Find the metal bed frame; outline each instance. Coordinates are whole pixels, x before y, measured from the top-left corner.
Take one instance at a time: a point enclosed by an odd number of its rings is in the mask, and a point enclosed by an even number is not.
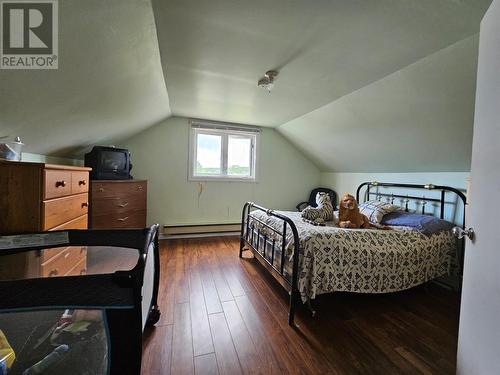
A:
[[[243,251],[250,250],[256,258],[289,294],[289,307],[288,322],[290,326],[294,326],[294,320],[297,304],[300,299],[300,293],[298,289],[298,276],[300,256],[301,252],[297,228],[291,219],[270,209],[265,208],[253,202],[248,202],[243,205],[240,238],[240,245],[239,258],[243,257]],[[416,201],[422,204],[421,213],[425,215],[425,207],[428,202],[439,203],[440,207],[440,218],[444,219],[445,210],[446,200],[446,192],[454,193],[462,201],[464,213],[462,218],[461,227],[465,229],[465,216],[466,196],[458,189],[446,186],[430,184],[421,185],[417,184],[384,183],[373,181],[375,182],[365,182],[359,185],[356,191],[356,197],[359,203],[360,192],[365,188],[364,201],[369,200],[371,196],[375,196],[379,201],[383,197],[392,203],[397,198],[402,199],[405,205],[405,211],[409,212],[409,201]],[[406,195],[380,192],[380,187],[387,188],[400,188],[416,190],[425,190],[440,191],[440,199],[436,198],[413,195]],[[269,216],[275,217],[283,222],[282,229],[278,230],[270,225],[259,219],[250,215],[253,210],[258,210],[264,212]],[[287,235],[291,237],[293,241],[293,261],[291,278],[286,274],[284,266],[286,257]],[[268,238],[267,234],[255,229],[251,223],[253,221],[257,222],[268,230],[274,233],[273,238]],[[460,285],[463,263],[463,240],[458,255]],[[308,300],[307,306],[314,317],[315,312]],[[274,265],[278,255],[280,261],[278,266]],[[450,202],[454,205],[458,202]],[[376,187],[375,191],[370,188]]]
[[[251,202],[248,202],[243,206],[239,256],[242,257],[246,245],[248,245],[256,258],[287,291],[290,296],[288,325],[294,325],[294,317],[297,303],[300,295],[297,284],[298,280],[299,255],[299,239],[298,232],[295,225],[291,219],[286,216],[282,215]],[[266,249],[269,242],[265,233],[263,236],[263,245],[264,243],[263,255],[259,251],[259,245],[261,242],[260,228],[257,232],[257,243],[255,248],[254,245],[255,241],[254,239],[255,231],[250,229],[252,220],[259,222],[278,236],[281,237],[281,248],[277,251],[281,253],[281,259],[279,268],[274,265],[274,260],[276,255],[277,247],[276,239],[271,239],[271,262],[266,257]],[[284,264],[285,264],[287,225],[289,226],[293,236],[293,243],[294,251],[292,277],[290,281],[285,275]],[[265,212],[269,215],[277,218],[283,220],[283,227],[282,231],[277,230],[271,226],[256,218],[250,216],[252,208]]]
[[[425,214],[425,207],[428,202],[438,202],[440,209],[440,219],[444,219],[444,215],[446,202],[446,192],[451,192],[457,195],[463,203],[464,209],[462,221],[462,229],[465,229],[465,207],[467,203],[465,194],[458,189],[452,187],[429,184],[422,185],[414,184],[390,183],[382,183],[374,181],[376,182],[365,182],[358,186],[356,193],[356,198],[359,203],[360,191],[366,186],[365,197],[365,201],[370,199],[370,196],[375,195],[379,201],[381,197],[385,197],[392,205],[395,198],[401,198],[405,204],[405,211],[408,212],[409,208],[408,204],[412,200],[423,203],[422,204],[421,214]],[[432,190],[441,192],[439,199],[426,197],[423,195],[422,197],[411,195],[402,195],[390,193],[382,193],[377,190],[375,192],[370,190],[371,186],[376,187],[401,188]]]

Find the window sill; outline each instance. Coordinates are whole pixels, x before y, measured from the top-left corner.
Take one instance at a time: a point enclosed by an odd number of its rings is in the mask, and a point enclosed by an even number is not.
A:
[[[206,181],[215,182],[243,182],[254,183],[258,182],[256,178],[233,177],[229,177],[223,176],[225,177],[199,176],[189,176],[187,181],[203,181],[208,182]]]

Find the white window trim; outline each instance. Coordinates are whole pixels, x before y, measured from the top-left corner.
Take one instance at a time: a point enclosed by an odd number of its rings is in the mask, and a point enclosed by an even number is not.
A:
[[[232,182],[258,182],[258,174],[260,139],[260,129],[255,127],[233,124],[214,122],[199,120],[190,120],[189,148],[188,167],[188,181],[209,181]],[[236,176],[232,177],[228,175],[194,175],[194,164],[196,160],[196,135],[200,133],[205,134],[222,135],[221,154],[221,163],[222,169],[227,171],[227,142],[229,135],[236,137],[240,135],[245,138],[249,136],[253,136],[252,143],[253,151],[251,161],[251,167],[252,175],[249,177]]]

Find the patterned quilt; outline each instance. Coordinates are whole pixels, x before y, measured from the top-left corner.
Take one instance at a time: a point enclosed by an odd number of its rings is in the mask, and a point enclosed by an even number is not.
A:
[[[303,302],[322,294],[337,291],[364,293],[384,293],[400,291],[413,287],[449,273],[452,259],[456,253],[457,243],[450,230],[428,236],[408,228],[394,227],[390,230],[360,229],[344,229],[336,227],[332,224],[324,226],[315,226],[303,221],[299,212],[275,211],[292,219],[298,231],[300,242],[300,249],[298,286]],[[261,211],[254,211],[250,215],[261,220],[281,232],[284,222]],[[269,238],[278,240],[277,235],[257,221],[250,219],[250,228],[258,229]],[[286,248],[290,264],[293,257],[293,237],[289,228],[287,228]]]

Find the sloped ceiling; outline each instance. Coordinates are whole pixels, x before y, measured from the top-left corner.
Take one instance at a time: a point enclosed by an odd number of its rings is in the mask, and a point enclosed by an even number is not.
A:
[[[478,33],[480,20],[491,0],[222,0],[81,0],[59,1],[59,18],[60,58],[58,71],[0,71],[0,135],[20,135],[27,145],[26,151],[46,154],[79,157],[90,145],[115,143],[172,115],[275,127],[303,150],[325,170],[361,170],[360,161],[344,158],[332,159],[323,147],[310,151],[315,144],[312,140],[338,133],[339,122],[325,121],[323,117],[332,115],[323,107],[343,107],[334,113],[357,111],[358,115],[342,115],[352,129],[345,133],[358,138],[367,137],[367,124],[376,118],[373,128],[385,131],[380,124],[391,123],[391,130],[398,122],[389,119],[393,106],[387,105],[392,97],[408,94],[408,101],[416,100],[420,103],[408,104],[402,100],[393,118],[404,116],[404,104],[422,119],[411,124],[433,124],[439,132],[449,133],[449,126],[440,130],[441,123],[454,123],[459,115],[450,114],[453,104],[462,105],[458,138],[465,139],[470,135],[475,76],[471,74],[476,53],[471,36]],[[411,65],[421,61],[442,64],[438,69],[444,75],[438,88],[440,98],[453,97],[458,93],[453,87],[468,91],[449,101],[442,110],[419,111],[435,90],[424,87],[423,73],[414,73]],[[414,154],[421,150],[411,138],[415,134],[421,138],[427,128],[412,127],[408,121],[397,145]],[[257,80],[269,69],[281,71],[271,95],[256,86]],[[447,47],[465,39],[462,56],[466,61],[463,67],[447,67],[461,63],[446,55]],[[407,170],[416,163],[408,158],[396,165],[383,156],[376,165]],[[437,168],[448,170],[465,168],[468,160],[457,162],[444,158]],[[342,155],[350,151],[348,142],[338,142],[335,151]],[[378,89],[384,90],[378,107],[370,100]],[[378,152],[366,139],[361,143],[371,152]],[[470,146],[462,141],[462,153],[469,152]]]
[[[160,60],[153,12],[150,0],[84,0],[59,0],[59,70],[0,70],[0,136],[21,136],[26,145],[25,151],[44,154],[78,157],[92,144],[108,144],[149,127],[171,113]]]
[[[442,50],[378,81],[362,88],[320,108],[280,126],[278,130],[294,143],[324,171],[339,172],[368,172],[469,171],[472,142],[472,131],[477,61],[478,37],[475,35]]]
[[[175,115],[267,126],[278,126],[372,83],[454,43],[478,32],[480,20],[491,0],[294,0],[213,0],[209,1],[189,0],[153,0],[163,66],[172,110]],[[280,74],[271,95],[255,86],[257,81],[268,69],[278,69]]]

